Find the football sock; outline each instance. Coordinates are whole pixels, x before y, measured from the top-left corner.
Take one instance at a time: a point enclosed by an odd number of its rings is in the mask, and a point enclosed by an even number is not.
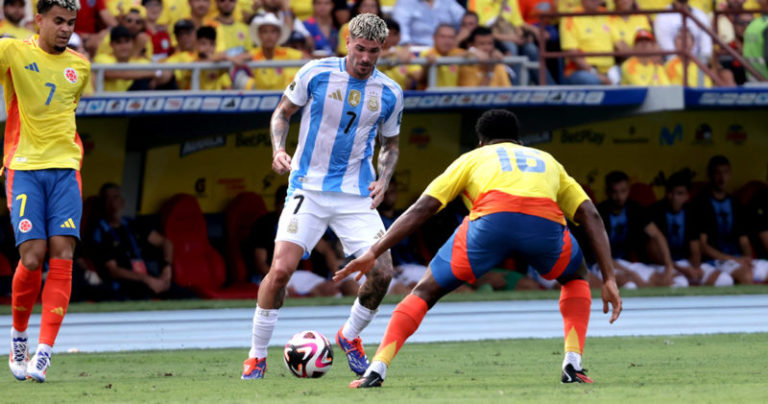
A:
[[[733,278],[729,274],[721,272],[716,279],[714,285],[715,286],[719,287],[724,286],[733,286],[734,282]]]
[[[372,310],[365,307],[359,302],[359,298],[356,298],[350,310],[350,316],[342,328],[341,332],[344,338],[351,340],[357,338],[362,331],[372,320],[377,312],[377,310]]]
[[[22,332],[26,331],[31,314],[35,303],[40,292],[41,282],[41,269],[34,270],[30,270],[24,267],[19,260],[12,282],[12,309],[13,329]]]
[[[50,346],[54,345],[58,333],[62,322],[67,310],[71,294],[72,274],[72,260],[56,259],[49,259],[49,272],[42,293],[43,308],[42,310],[39,343]]]
[[[580,356],[583,352],[584,344],[589,321],[591,302],[591,295],[588,282],[584,280],[572,280],[562,286],[559,304],[564,323],[565,345],[564,351],[577,353]]]
[[[40,343],[42,344],[39,344],[36,350],[37,353],[46,353],[50,358],[52,351],[52,346],[46,344]]]
[[[396,306],[386,330],[382,341],[372,361],[379,361],[389,366],[394,357],[408,338],[417,330],[428,310],[428,305],[423,299],[415,295],[409,294]]]
[[[249,358],[267,358],[267,346],[270,340],[277,322],[279,309],[263,309],[257,306],[253,319],[252,343],[249,353]]]
[[[364,377],[367,377],[371,372],[375,372],[379,374],[383,380],[386,378],[387,365],[381,361],[372,361],[368,368],[364,374]]]

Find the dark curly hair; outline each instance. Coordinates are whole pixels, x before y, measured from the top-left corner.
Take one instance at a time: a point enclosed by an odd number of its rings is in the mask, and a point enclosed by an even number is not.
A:
[[[510,111],[501,109],[493,109],[485,112],[481,115],[476,124],[475,128],[478,138],[482,141],[486,141],[498,139],[504,139],[519,140],[519,121],[515,114]]]

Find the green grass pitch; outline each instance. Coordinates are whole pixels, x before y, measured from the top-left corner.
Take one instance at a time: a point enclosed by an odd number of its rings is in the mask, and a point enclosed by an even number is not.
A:
[[[232,402],[287,403],[409,403],[414,402],[443,403],[550,402],[556,403],[605,402],[693,402],[697,403],[768,402],[768,334],[722,334],[697,336],[588,338],[585,355],[585,366],[596,383],[592,385],[563,385],[559,382],[562,351],[562,339],[536,339],[418,344],[406,344],[393,363],[383,389],[353,390],[346,386],[354,378],[339,350],[335,347],[335,363],[327,375],[319,379],[296,379],[283,366],[280,348],[270,350],[267,378],[259,381],[240,381],[239,376],[246,349],[166,351],[55,355],[45,384],[15,381],[8,371],[0,383],[4,402],[33,403],[51,402],[226,403]],[[376,347],[366,346],[371,355]]]

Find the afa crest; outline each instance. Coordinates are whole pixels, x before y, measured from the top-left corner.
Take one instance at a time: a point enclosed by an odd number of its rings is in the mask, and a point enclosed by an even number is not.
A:
[[[355,107],[360,104],[361,98],[361,93],[357,90],[351,90],[349,93],[347,102],[348,102],[350,106]]]
[[[374,97],[370,97],[372,98],[368,98],[367,104],[367,108],[371,111],[374,112],[378,111],[379,107],[379,100]]]

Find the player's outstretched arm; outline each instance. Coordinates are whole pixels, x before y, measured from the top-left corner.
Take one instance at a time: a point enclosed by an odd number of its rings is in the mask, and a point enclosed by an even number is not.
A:
[[[579,206],[574,215],[574,220],[583,226],[603,276],[603,284],[601,289],[604,306],[603,311],[607,314],[609,302],[612,307],[611,323],[618,319],[622,309],[622,304],[615,278],[612,263],[609,240],[605,230],[603,222],[594,204],[590,200],[586,200]]]
[[[301,107],[294,104],[285,96],[283,96],[275,111],[273,112],[270,123],[270,136],[273,149],[273,156],[272,169],[278,174],[284,174],[290,171],[291,159],[285,149],[286,140],[290,126],[290,119]]]
[[[385,234],[383,238],[377,241],[366,253],[352,261],[334,275],[334,281],[338,281],[342,280],[352,273],[359,272],[355,279],[359,279],[373,267],[377,258],[382,254],[411,234],[423,224],[426,220],[437,212],[442,205],[440,201],[432,196],[422,195],[414,204],[395,221]]]
[[[378,158],[378,179],[369,185],[369,189],[372,200],[371,209],[375,209],[383,200],[384,195],[392,177],[399,155],[399,143],[398,136],[386,137],[382,136],[380,150]]]

